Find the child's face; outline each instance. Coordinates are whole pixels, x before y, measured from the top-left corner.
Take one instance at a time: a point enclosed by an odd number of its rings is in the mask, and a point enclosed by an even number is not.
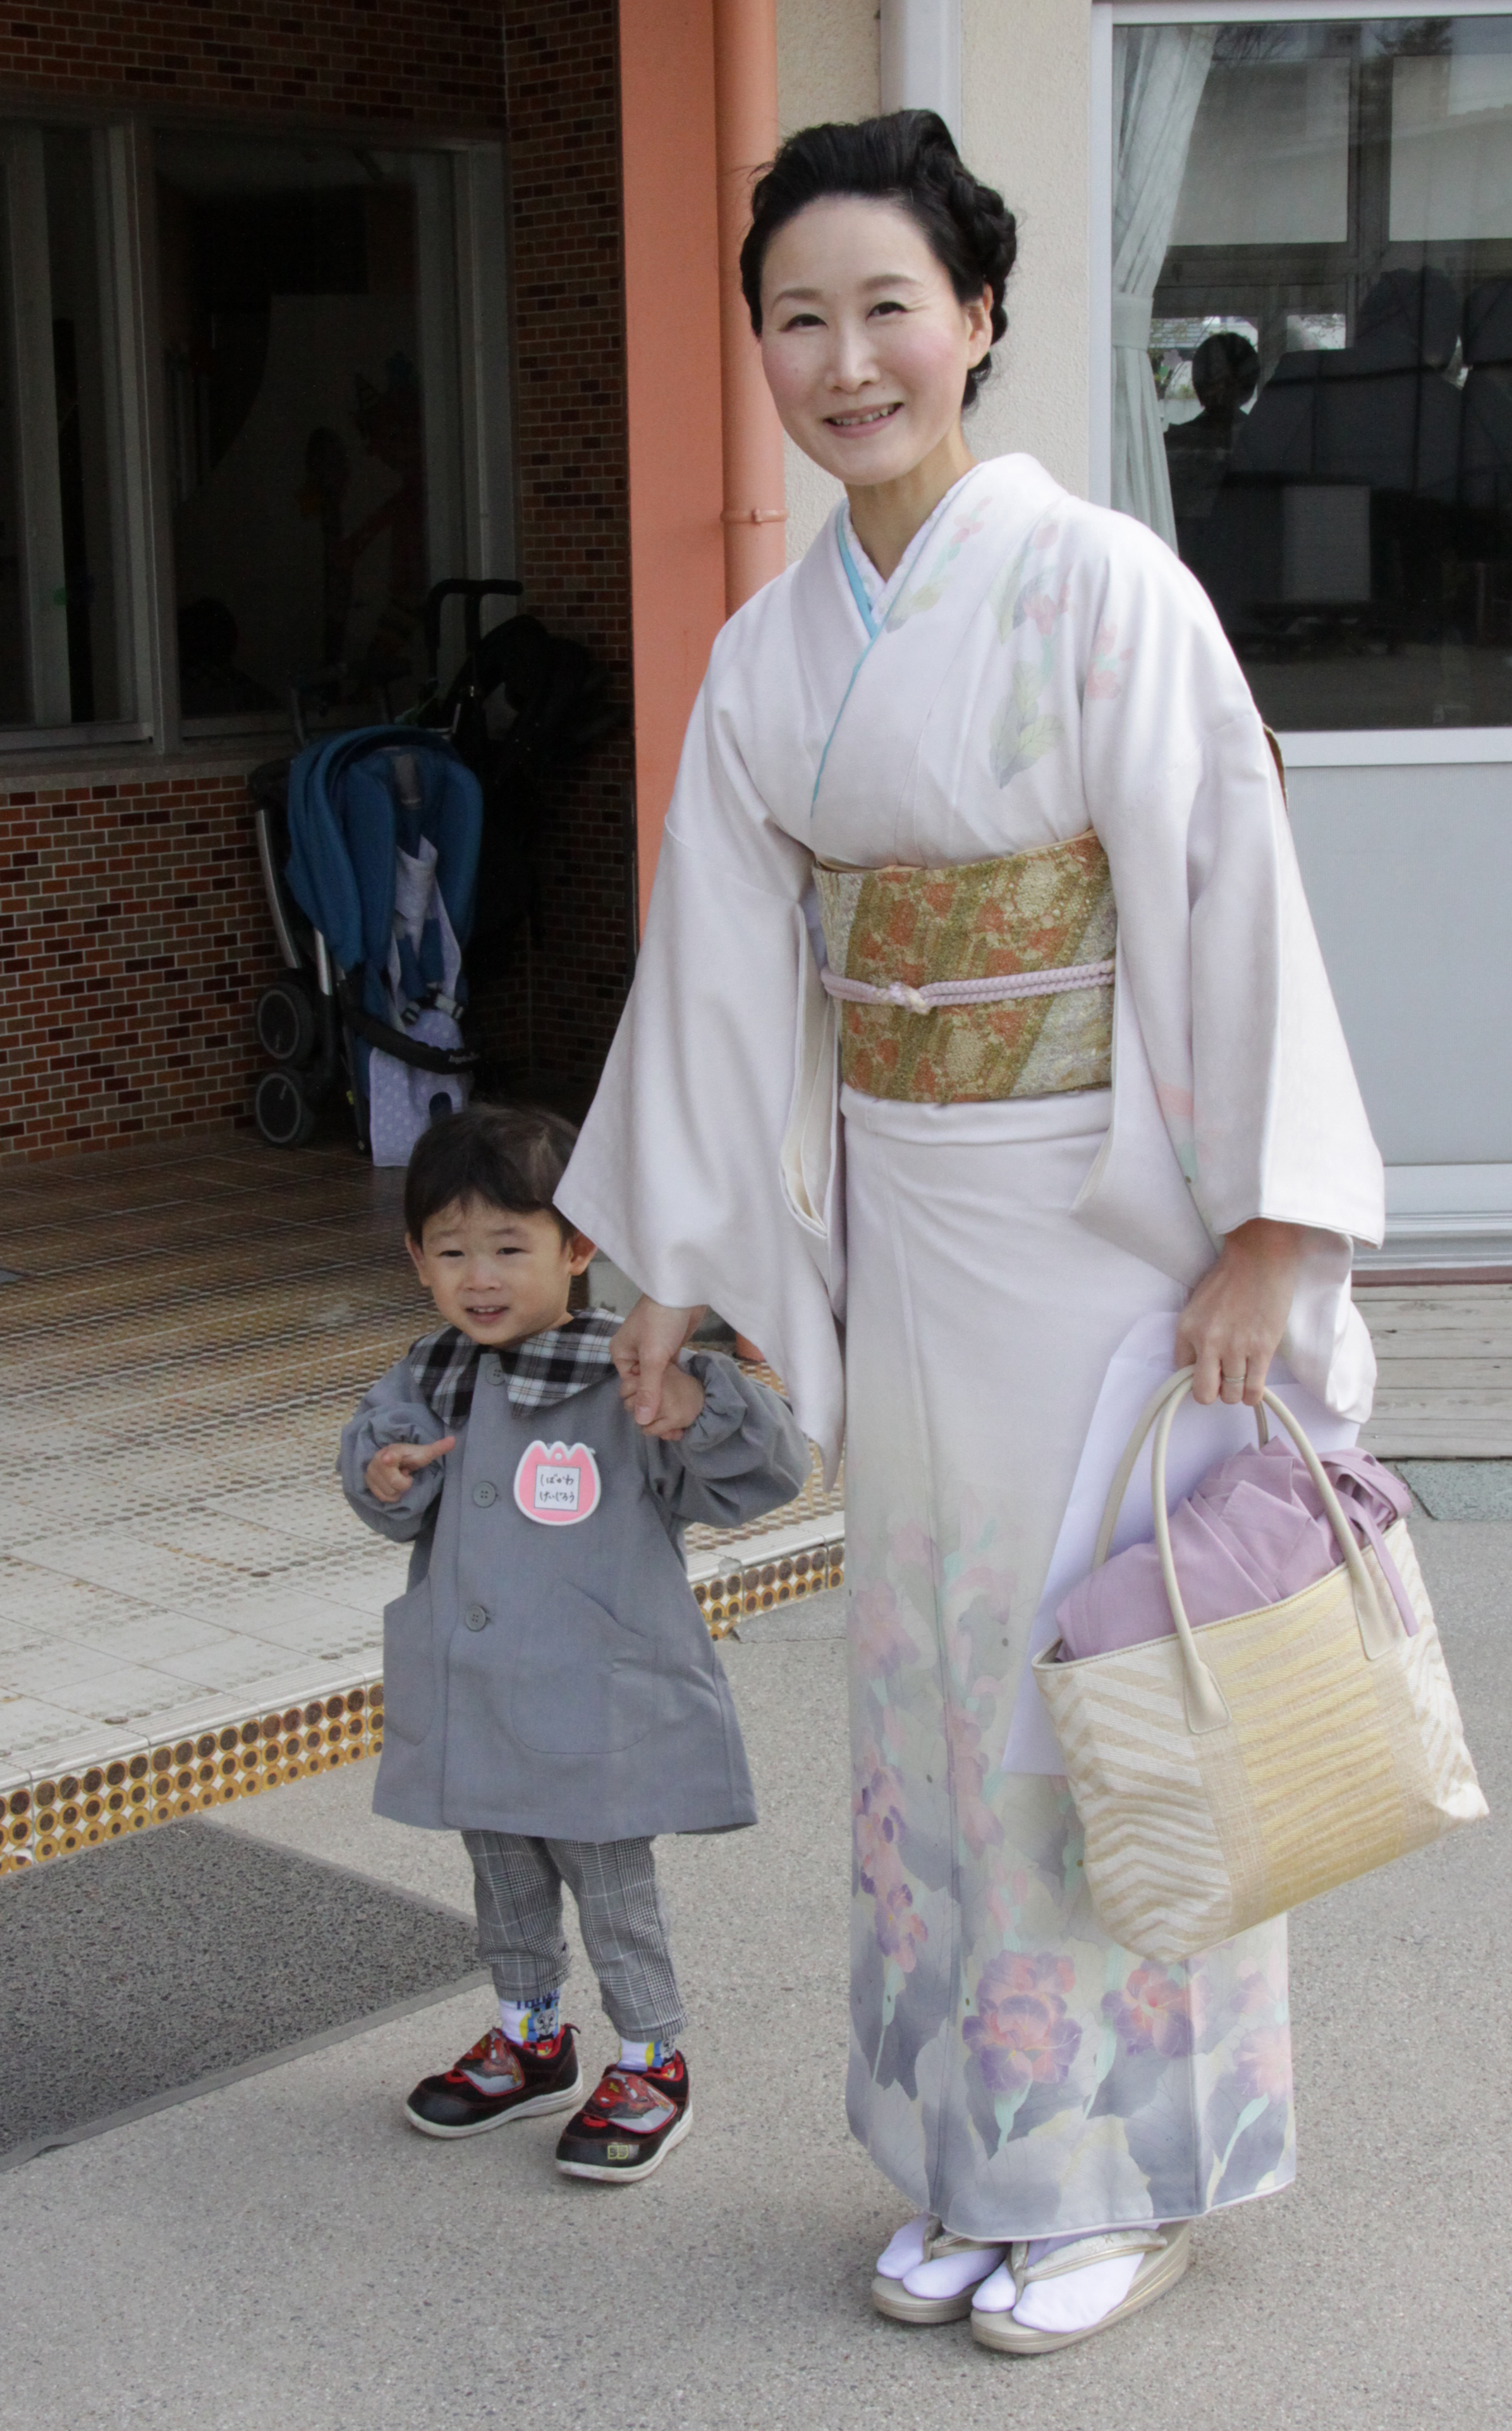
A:
[[[424,1222],[423,1242],[406,1241],[419,1277],[441,1317],[475,1342],[498,1347],[522,1341],[566,1320],[571,1281],[588,1266],[594,1246],[579,1233],[566,1240],[550,1212],[513,1213],[475,1199],[453,1203]]]

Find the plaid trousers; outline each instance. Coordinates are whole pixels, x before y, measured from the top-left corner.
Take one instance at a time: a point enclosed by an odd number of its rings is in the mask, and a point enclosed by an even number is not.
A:
[[[562,1928],[562,1884],[570,1886],[576,1902],[583,1939],[608,2019],[623,2037],[675,2041],[686,2024],[671,1956],[665,1916],[655,1876],[651,1838],[601,1843],[540,1838],[485,1830],[467,1830],[462,1836],[474,1865],[479,1957],[490,1969],[499,1997],[522,2004],[547,1997],[567,1981],[571,1957]]]

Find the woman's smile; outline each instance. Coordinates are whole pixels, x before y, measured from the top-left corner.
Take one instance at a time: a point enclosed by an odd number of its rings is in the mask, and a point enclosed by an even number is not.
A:
[[[843,431],[871,428],[888,420],[903,410],[900,402],[894,401],[888,405],[834,413],[825,417],[830,428]]]

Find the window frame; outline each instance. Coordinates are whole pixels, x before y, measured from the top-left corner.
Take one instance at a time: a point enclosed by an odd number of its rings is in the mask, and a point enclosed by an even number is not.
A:
[[[150,760],[219,749],[287,730],[288,720],[272,713],[185,719],[179,708],[170,426],[162,354],[153,116],[32,104],[20,95],[13,107],[0,105],[0,127],[83,130],[91,135],[99,187],[98,222],[108,256],[109,411],[118,495],[112,501],[116,545],[122,551],[135,717],[0,727],[0,766],[24,759],[133,754]],[[446,297],[416,299],[428,336],[452,357],[458,390],[456,453],[463,562],[454,571],[471,578],[513,573],[517,527],[512,259],[507,143],[406,127],[390,130],[363,125],[361,146],[436,156],[450,163],[453,277]],[[172,131],[233,136],[241,142],[353,143],[353,131],[287,121],[262,127],[195,115],[172,122]],[[500,600],[486,624],[509,612]]]
[[[1090,238],[1089,495],[1097,504],[1111,505],[1112,429],[1112,303],[1114,167],[1113,53],[1115,28],[1125,25],[1416,20],[1428,16],[1512,18],[1512,0],[1449,0],[1436,9],[1400,0],[1093,0],[1089,63],[1090,143],[1089,234]],[[1288,731],[1280,737],[1288,768],[1512,763],[1511,723],[1486,728],[1337,729],[1315,732]]]

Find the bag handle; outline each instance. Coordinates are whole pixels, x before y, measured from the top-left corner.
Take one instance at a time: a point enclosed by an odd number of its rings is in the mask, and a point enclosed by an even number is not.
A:
[[[1188,1725],[1194,1736],[1221,1728],[1229,1719],[1228,1708],[1213,1673],[1201,1655],[1185,1606],[1173,1561],[1167,1504],[1167,1447],[1177,1408],[1189,1393],[1196,1369],[1188,1366],[1165,1381],[1138,1420],[1105,1511],[1094,1567],[1101,1567],[1135,1459],[1152,1423],[1155,1428],[1152,1458],[1153,1517],[1162,1576],[1183,1659]],[[1364,1654],[1371,1662],[1388,1650],[1395,1640],[1335,1489],[1301,1423],[1271,1391],[1265,1389],[1263,1402],[1284,1425],[1308,1470],[1349,1570]],[[1263,1411],[1254,1413],[1262,1443],[1268,1438]]]
[[[1165,1403],[1194,1377],[1195,1367],[1175,1369],[1161,1382],[1137,1420],[1106,1500],[1094,1551],[1092,1568],[1101,1568],[1108,1557],[1113,1532],[1144,1440]],[[1270,1433],[1263,1408],[1257,1408],[1254,1413],[1260,1444],[1266,1446]]]

